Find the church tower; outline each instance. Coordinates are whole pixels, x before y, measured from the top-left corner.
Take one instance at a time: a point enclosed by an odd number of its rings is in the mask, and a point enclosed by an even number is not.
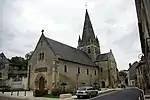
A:
[[[91,21],[90,22],[90,18],[87,10],[86,8],[85,19],[83,28],[82,39],[81,39],[80,35],[78,41],[78,46],[77,48],[87,53],[92,60],[95,61],[98,54],[99,56],[100,52],[100,48],[99,41],[97,37],[98,36],[95,36]]]

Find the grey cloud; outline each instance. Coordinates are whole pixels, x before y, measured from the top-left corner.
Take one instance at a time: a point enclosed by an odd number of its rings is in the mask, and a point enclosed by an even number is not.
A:
[[[3,12],[0,12],[3,14],[3,18],[0,17],[4,21],[0,25],[0,51],[4,51],[9,57],[16,55],[24,56],[26,52],[34,49],[39,38],[41,34],[40,30],[44,27],[46,36],[64,43],[74,47],[78,46],[77,45],[77,41],[79,33],[81,36],[83,26],[85,11],[85,0],[63,0],[62,2],[58,2],[58,0],[53,1],[45,0],[46,1],[41,0],[1,0],[0,3],[3,7]],[[139,38],[137,34],[136,18],[134,6],[133,1],[129,0],[87,0],[88,5],[88,9],[95,33],[99,38],[100,43],[102,52],[107,52],[112,49],[118,63],[119,69],[128,68],[128,62],[135,60],[140,51]],[[3,1],[3,5],[1,2]]]

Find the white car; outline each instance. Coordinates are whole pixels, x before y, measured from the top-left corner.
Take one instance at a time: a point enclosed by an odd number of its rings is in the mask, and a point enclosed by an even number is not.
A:
[[[90,97],[88,98],[95,96],[99,95],[98,94],[98,90],[96,90],[92,87],[88,86],[82,86],[81,88],[80,86],[76,92],[76,95],[78,98],[83,97]]]

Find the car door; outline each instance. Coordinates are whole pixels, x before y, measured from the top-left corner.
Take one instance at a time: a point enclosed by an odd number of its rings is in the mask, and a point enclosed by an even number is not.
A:
[[[93,88],[89,88],[90,93],[93,97],[94,93],[94,89]]]

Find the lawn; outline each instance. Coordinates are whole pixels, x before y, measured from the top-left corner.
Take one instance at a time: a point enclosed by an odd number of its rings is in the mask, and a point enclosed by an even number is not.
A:
[[[59,96],[55,96],[51,94],[46,94],[48,95],[44,95],[43,97],[50,98],[59,98]]]

